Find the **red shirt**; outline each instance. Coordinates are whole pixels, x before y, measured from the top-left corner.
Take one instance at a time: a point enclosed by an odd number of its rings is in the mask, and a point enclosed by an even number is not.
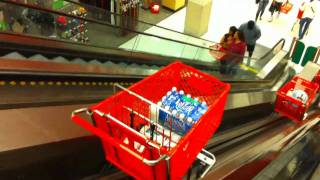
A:
[[[243,42],[237,43],[237,45],[234,41],[228,50],[230,51],[228,52],[230,52],[241,55],[242,56],[244,56],[246,49],[246,44]]]
[[[242,42],[238,43],[233,42],[229,49],[227,50],[232,53],[234,54],[230,54],[229,59],[230,60],[234,62],[235,63],[241,63],[243,61],[243,57],[245,53],[246,49],[246,43]]]

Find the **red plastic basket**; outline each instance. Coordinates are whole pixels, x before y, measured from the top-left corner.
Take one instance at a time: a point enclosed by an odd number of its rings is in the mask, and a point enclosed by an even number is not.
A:
[[[160,70],[156,73],[135,84],[127,89],[121,91],[92,107],[88,110],[84,109],[75,111],[72,116],[73,121],[101,138],[105,154],[106,159],[128,174],[137,179],[181,179],[187,171],[201,150],[212,136],[219,126],[221,121],[230,86],[207,74],[201,72],[189,66],[176,62]],[[172,87],[182,90],[186,93],[198,98],[208,104],[208,110],[177,143],[174,147],[166,146],[149,138],[146,133],[140,131],[141,127],[151,124],[147,119],[151,119],[151,104],[159,102],[161,99]],[[95,127],[76,114],[85,111],[93,118]],[[137,145],[142,146],[144,151],[138,151]],[[139,112],[135,114],[131,112]]]
[[[305,80],[297,76],[296,76],[289,82],[282,87],[277,93],[277,97],[275,105],[275,111],[280,113],[292,120],[296,122],[303,120],[305,112],[306,112],[312,103],[316,95],[319,85],[315,83]],[[303,90],[307,93],[308,97],[306,104],[301,101],[287,95],[288,91],[295,88]]]

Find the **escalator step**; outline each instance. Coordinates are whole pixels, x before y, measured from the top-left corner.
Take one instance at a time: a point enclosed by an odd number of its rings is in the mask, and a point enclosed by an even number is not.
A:
[[[129,65],[130,67],[135,68],[139,68],[141,66],[137,65],[139,64],[133,63]]]
[[[139,67],[143,68],[148,69],[151,67],[145,64],[144,64]]]
[[[59,57],[56,57],[52,59],[54,62],[63,63],[67,63],[71,62],[67,59],[61,56],[57,56]]]
[[[116,64],[110,61],[108,61],[103,64],[106,66],[111,67],[118,66]]]
[[[12,52],[4,56],[1,57],[4,58],[13,59],[20,60],[25,60],[26,58],[26,57],[22,55],[17,52]]]
[[[46,57],[40,54],[36,54],[34,55],[29,57],[28,59],[31,60],[36,60],[46,61],[50,60]]]
[[[95,59],[88,62],[91,64],[97,65],[101,65],[103,64],[99,61]]]
[[[153,65],[149,68],[154,69],[159,69],[159,67],[155,65]]]
[[[69,62],[76,64],[86,64],[88,63],[84,60],[80,58],[76,58],[71,61]]]
[[[123,67],[127,67],[129,65],[127,64],[122,62],[118,64],[118,66]]]

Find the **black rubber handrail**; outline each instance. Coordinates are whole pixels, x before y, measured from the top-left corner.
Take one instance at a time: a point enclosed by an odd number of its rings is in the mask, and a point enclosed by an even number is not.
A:
[[[268,51],[260,58],[258,59],[263,59],[267,57],[270,53],[272,53],[273,50],[281,43],[283,43],[281,47],[281,50],[283,48],[285,43],[285,39],[283,38],[281,39]]]

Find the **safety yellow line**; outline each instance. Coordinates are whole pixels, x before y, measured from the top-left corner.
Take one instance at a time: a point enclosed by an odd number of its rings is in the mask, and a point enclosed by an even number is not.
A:
[[[240,64],[240,67],[245,70],[247,70],[256,74],[258,74],[258,71],[251,67],[244,65],[245,64]]]

